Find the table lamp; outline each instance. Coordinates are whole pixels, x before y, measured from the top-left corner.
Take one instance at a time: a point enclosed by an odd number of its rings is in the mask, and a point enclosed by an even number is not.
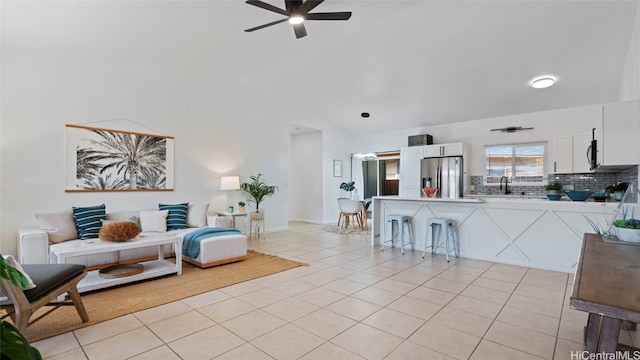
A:
[[[229,212],[233,212],[234,196],[235,190],[240,190],[240,182],[238,176],[222,176],[221,181],[220,190],[227,190],[227,207]]]

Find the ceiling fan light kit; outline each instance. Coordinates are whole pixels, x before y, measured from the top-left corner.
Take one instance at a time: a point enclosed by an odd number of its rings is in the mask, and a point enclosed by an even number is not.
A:
[[[254,6],[286,16],[286,18],[244,30],[247,32],[252,32],[258,30],[287,21],[292,24],[296,38],[301,38],[307,35],[304,25],[304,21],[311,20],[348,20],[351,16],[352,12],[309,13],[325,0],[285,0],[285,10],[259,0],[247,0],[246,3]]]
[[[534,88],[541,89],[550,87],[550,86],[554,85],[557,80],[555,76],[549,75],[544,75],[546,76],[541,76],[536,78],[531,81],[530,85]]]
[[[289,23],[293,25],[300,24],[304,22],[304,18],[301,16],[297,15],[293,15],[288,19]]]

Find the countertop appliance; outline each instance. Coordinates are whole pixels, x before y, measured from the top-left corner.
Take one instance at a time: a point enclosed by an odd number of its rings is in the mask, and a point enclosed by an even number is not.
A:
[[[454,156],[450,157],[437,157],[425,158],[421,160],[421,168],[422,188],[429,187],[437,189],[435,197],[442,198],[457,199],[463,197],[463,191],[464,183],[463,179],[464,173],[463,160],[463,156]]]

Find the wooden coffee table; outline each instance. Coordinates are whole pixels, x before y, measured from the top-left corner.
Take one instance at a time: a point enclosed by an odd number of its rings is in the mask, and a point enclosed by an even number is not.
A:
[[[139,263],[144,267],[143,271],[129,276],[106,278],[100,276],[99,270],[89,271],[87,276],[78,284],[78,292],[85,292],[123,284],[170,274],[182,275],[182,237],[169,234],[141,234],[137,238],[124,242],[108,242],[97,239],[68,241],[51,248],[52,262],[61,264],[71,262],[70,259],[82,256],[155,246],[158,246],[158,259],[147,261]],[[173,245],[175,253],[175,263],[168,261],[164,259],[164,245]]]
[[[570,299],[570,307],[582,311],[589,312],[586,335],[585,351],[592,352],[614,353],[618,347],[618,340],[621,321],[640,322],[640,279],[640,246],[636,245],[603,241],[602,235],[590,234],[585,234]],[[640,353],[640,349],[631,349],[636,352]]]

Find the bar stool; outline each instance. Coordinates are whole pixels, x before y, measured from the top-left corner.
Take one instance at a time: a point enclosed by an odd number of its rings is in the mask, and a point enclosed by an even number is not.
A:
[[[407,233],[412,252],[414,249],[413,233],[411,217],[407,215],[390,214],[385,216],[385,220],[384,239],[388,238],[387,237],[388,224],[391,223],[391,240],[386,240],[382,242],[381,251],[385,250],[384,249],[384,244],[387,242],[391,242],[391,247],[393,247],[396,241],[396,233],[400,230],[400,245],[402,254],[404,254],[405,240],[405,234]]]
[[[449,262],[449,253],[453,250],[456,257],[460,256],[456,242],[456,238],[453,220],[448,218],[439,218],[429,218],[427,222],[427,230],[425,234],[425,240],[423,253],[422,257],[424,258],[428,247],[431,247],[431,254],[435,252],[436,248],[440,246],[440,236],[443,231],[446,231],[446,237],[444,240],[446,261]],[[429,245],[429,234],[431,234],[431,245]],[[451,241],[452,250],[449,246],[449,241]]]

